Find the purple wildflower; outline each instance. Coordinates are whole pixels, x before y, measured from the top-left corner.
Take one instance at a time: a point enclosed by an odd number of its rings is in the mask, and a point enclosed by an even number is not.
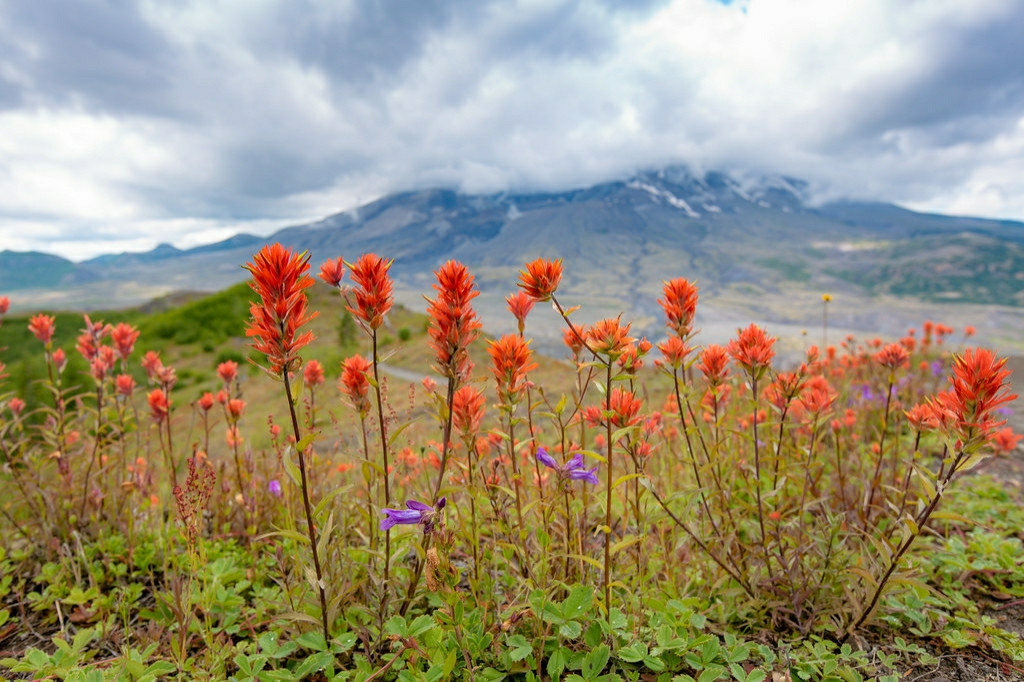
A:
[[[268,490],[273,496],[278,497],[282,497],[282,490],[280,482],[276,479],[273,479],[268,482]]]
[[[559,466],[555,460],[547,452],[543,447],[538,449],[536,456],[537,460],[546,466],[555,470],[560,478],[574,480],[581,480],[596,485],[600,482],[596,474],[597,467],[588,470],[584,468],[582,453],[577,453],[563,465]]]
[[[380,522],[380,529],[386,531],[398,524],[423,525],[424,534],[429,534],[433,529],[439,515],[446,505],[446,498],[442,496],[434,506],[414,500],[407,500],[406,505],[407,509],[384,509],[385,518]]]
[[[937,377],[941,375],[944,371],[944,364],[942,360],[934,360],[930,365],[930,369],[933,376]]]

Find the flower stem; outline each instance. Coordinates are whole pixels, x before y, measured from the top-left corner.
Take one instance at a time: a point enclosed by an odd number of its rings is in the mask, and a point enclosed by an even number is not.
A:
[[[286,395],[296,443],[296,448],[299,464],[303,500],[308,536],[310,540],[320,602],[322,627],[326,643],[330,640],[325,589],[319,557],[317,539],[308,491],[307,472],[304,454],[304,449],[299,446],[300,440],[300,432],[287,369],[286,367],[282,372]]]

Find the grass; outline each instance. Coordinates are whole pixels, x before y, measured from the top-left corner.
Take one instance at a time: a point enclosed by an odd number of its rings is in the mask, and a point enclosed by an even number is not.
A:
[[[95,314],[91,317],[131,322],[142,332],[134,358],[123,366],[140,386],[131,397],[113,398],[112,372],[98,384],[75,356],[60,387],[47,380],[48,359],[22,317],[5,317],[0,332],[10,379],[0,385],[0,438],[5,496],[0,505],[0,665],[10,679],[434,680],[439,679],[894,680],[955,670],[952,649],[975,667],[1015,675],[1024,667],[1024,645],[1010,623],[1024,592],[1020,493],[989,477],[958,474],[1002,442],[962,425],[916,428],[906,413],[936,395],[963,345],[939,325],[893,347],[871,339],[808,352],[803,367],[776,368],[750,358],[774,342],[747,330],[725,354],[729,376],[706,370],[712,348],[664,353],[629,342],[624,320],[594,326],[576,360],[537,357],[525,377],[484,338],[467,344],[472,368],[459,387],[482,394],[480,422],[450,398],[427,334],[439,321],[396,307],[378,331],[381,364],[437,377],[435,387],[381,375],[387,442],[380,442],[374,409],[361,416],[335,387],[343,358],[370,351],[368,339],[337,293],[319,284],[310,289],[317,340],[301,353],[324,364],[328,381],[314,386],[294,377],[303,442],[289,442],[283,386],[252,365],[243,334],[252,294],[244,285],[166,311]],[[326,596],[326,639],[301,506],[296,446],[306,452]],[[136,358],[151,348],[177,373],[168,423],[151,418],[146,396],[167,381],[148,381]],[[429,506],[431,513],[382,533],[382,481],[387,474],[396,508],[411,498]],[[575,453],[597,476],[597,486],[540,464],[535,454],[541,446],[560,467]],[[72,349],[81,318],[60,315],[53,347]],[[217,365],[237,361],[240,379],[223,382]],[[198,399],[223,389],[225,401],[204,412]],[[386,473],[378,457],[386,443],[393,468]],[[179,489],[173,492],[167,462],[176,464]],[[496,384],[493,369],[522,383]],[[13,396],[28,403],[17,415],[11,409]],[[677,339],[696,343],[683,323]],[[232,417],[227,399],[244,401]],[[450,453],[444,476],[437,466]]]

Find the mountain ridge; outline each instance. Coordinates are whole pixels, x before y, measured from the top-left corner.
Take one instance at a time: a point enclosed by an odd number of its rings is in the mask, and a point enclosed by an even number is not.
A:
[[[809,327],[820,314],[820,295],[827,291],[860,308],[882,300],[903,310],[893,321],[875,319],[881,332],[894,334],[912,312],[940,317],[954,301],[956,318],[972,312],[989,317],[999,334],[1023,328],[1024,274],[1024,223],[919,213],[881,202],[843,200],[814,206],[806,182],[785,176],[737,177],[717,171],[697,175],[682,166],[640,172],[628,178],[559,192],[464,194],[445,187],[403,192],[310,223],[286,227],[265,239],[243,234],[216,243],[183,250],[163,246],[146,253],[102,256],[60,273],[53,283],[23,292],[28,300],[80,308],[115,302],[136,303],[176,289],[219,290],[248,276],[241,267],[264,242],[279,241],[292,248],[311,251],[313,266],[328,258],[374,252],[395,260],[396,298],[417,306],[434,282],[433,271],[448,258],[463,261],[476,276],[481,290],[480,304],[495,321],[503,315],[503,297],[514,289],[519,268],[534,257],[563,258],[566,274],[562,290],[568,301],[584,303],[585,316],[607,316],[623,309],[643,329],[656,330],[661,282],[678,276],[698,280],[709,320],[743,317]],[[851,310],[845,321],[853,329],[862,329],[873,317]],[[16,271],[10,270],[0,280],[7,294]],[[0,273],[11,256],[0,252]]]

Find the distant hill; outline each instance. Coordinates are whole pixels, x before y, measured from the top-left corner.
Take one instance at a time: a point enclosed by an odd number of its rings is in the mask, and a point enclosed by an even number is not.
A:
[[[36,252],[15,252],[14,251],[0,251],[0,290],[7,291],[35,288],[58,288],[62,286],[62,280],[76,270],[76,264],[58,256]]]
[[[565,262],[564,301],[584,304],[584,316],[597,317],[624,310],[639,328],[657,333],[661,314],[656,303],[663,280],[683,276],[699,281],[705,328],[749,318],[812,329],[821,317],[821,292],[834,294],[833,319],[835,325],[894,334],[927,315],[954,325],[961,318],[1013,340],[1024,333],[1024,227],[1022,223],[922,214],[883,203],[843,202],[817,206],[808,203],[805,183],[788,177],[737,178],[720,172],[695,174],[682,167],[667,167],[619,181],[558,193],[467,195],[444,189],[400,193],[311,224],[289,227],[265,239],[244,234],[216,244],[181,251],[165,245],[149,253],[105,256],[77,265],[55,260],[52,274],[24,254],[3,254],[5,290],[22,289],[21,300],[80,308],[136,303],[175,290],[218,290],[247,277],[241,267],[263,243],[275,241],[312,252],[315,265],[329,257],[353,259],[367,250],[393,258],[398,297],[417,307],[433,282],[432,271],[447,259],[460,259],[475,273],[483,293],[478,302],[486,315],[497,321],[503,314],[503,297],[514,290],[518,269],[533,257],[562,257]]]

